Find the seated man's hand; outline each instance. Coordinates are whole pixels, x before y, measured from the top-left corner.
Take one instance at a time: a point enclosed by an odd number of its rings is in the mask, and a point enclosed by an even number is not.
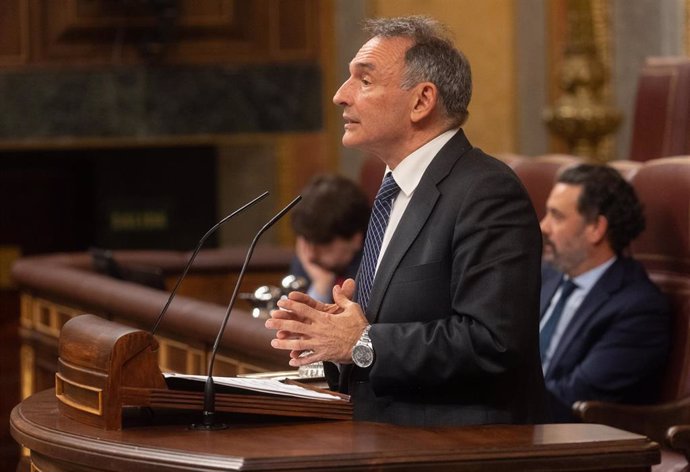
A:
[[[315,251],[316,251],[315,245],[310,243],[300,236],[296,237],[296,245],[295,249],[297,258],[311,281],[310,291],[313,295],[322,300],[328,299],[335,282],[336,277],[335,273],[326,269],[314,262],[316,259]]]

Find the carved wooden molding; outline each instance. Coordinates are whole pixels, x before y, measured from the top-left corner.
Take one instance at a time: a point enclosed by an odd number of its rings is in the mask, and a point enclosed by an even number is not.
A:
[[[76,316],[88,312],[136,329],[149,329],[168,296],[167,292],[100,275],[90,270],[90,255],[71,253],[26,258],[15,264],[13,274],[22,292],[20,310],[22,348],[21,383],[24,397],[54,384],[55,363],[58,338],[65,323]],[[212,342],[225,312],[227,299],[220,304],[205,301],[204,286],[199,279],[208,275],[210,282],[235,280],[225,272],[235,273],[245,256],[244,248],[233,250],[204,250],[195,263],[195,272],[184,284],[203,290],[193,298],[179,292],[158,335],[157,363],[162,369],[191,374],[205,374]],[[215,375],[236,375],[283,369],[287,364],[287,357],[271,348],[269,342],[273,335],[246,311],[237,307],[230,322],[232,329],[227,331],[215,365]],[[115,255],[124,264],[136,264],[165,268],[175,280],[187,260],[187,253],[159,251],[145,252],[134,251]],[[254,282],[272,280],[276,273],[284,274],[291,257],[291,250],[264,247],[253,255]],[[218,288],[223,294],[227,286]]]
[[[0,67],[5,66],[18,66],[27,63],[29,58],[29,8],[27,0],[4,0],[0,5]]]
[[[42,64],[136,64],[146,60],[142,56],[142,48],[148,43],[160,41],[161,46],[165,47],[164,62],[177,64],[202,63],[247,63],[304,60],[319,61],[318,27],[320,17],[328,9],[329,3],[315,0],[209,0],[201,2],[194,0],[179,0],[177,8],[164,15],[141,3],[107,0],[15,0],[16,6],[9,8],[11,18],[0,22],[0,26],[9,25],[14,36],[24,34],[30,46],[31,57],[20,56],[21,63]],[[172,18],[170,36],[159,37],[165,18]],[[15,45],[6,53],[9,57],[19,47]],[[0,61],[5,52],[0,49]],[[6,58],[0,65],[11,62]]]

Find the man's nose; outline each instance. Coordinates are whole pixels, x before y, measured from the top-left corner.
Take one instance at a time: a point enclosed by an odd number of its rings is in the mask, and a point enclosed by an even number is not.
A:
[[[335,105],[344,106],[348,105],[347,91],[349,82],[349,79],[344,82],[336,92],[332,100]]]

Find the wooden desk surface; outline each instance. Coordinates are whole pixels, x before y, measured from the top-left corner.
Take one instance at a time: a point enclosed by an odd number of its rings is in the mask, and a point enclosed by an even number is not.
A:
[[[32,451],[32,460],[39,470],[80,471],[84,470],[142,472],[153,471],[176,471],[283,470],[315,471],[338,467],[342,471],[369,470],[417,471],[424,470],[483,471],[525,471],[540,470],[567,471],[588,470],[645,471],[659,461],[659,447],[646,437],[594,424],[457,427],[451,428],[411,428],[364,422],[250,422],[248,418],[235,418],[237,422],[228,429],[219,431],[197,431],[188,429],[190,418],[184,418],[177,412],[174,417],[157,413],[155,420],[133,417],[122,431],[104,431],[74,421],[59,415],[53,390],[47,390],[29,398],[14,408],[10,420],[12,434],[17,441]]]

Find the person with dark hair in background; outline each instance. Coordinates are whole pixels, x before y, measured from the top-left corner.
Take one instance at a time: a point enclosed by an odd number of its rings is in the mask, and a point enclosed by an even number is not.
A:
[[[360,264],[363,242],[369,218],[370,209],[366,195],[356,182],[336,174],[325,174],[314,177],[302,192],[302,201],[292,211],[292,226],[296,235],[296,256],[290,267],[290,274],[306,278],[309,284],[307,293],[317,301],[332,303],[332,289],[334,285],[341,285],[345,279],[354,277]]]
[[[297,367],[322,360],[329,386],[351,396],[355,419],[418,426],[504,423],[537,423],[545,421],[546,396],[538,349],[538,313],[540,282],[541,238],[535,212],[520,179],[504,164],[471,145],[461,128],[467,118],[472,86],[469,62],[448,37],[443,25],[425,16],[372,19],[365,25],[370,37],[349,64],[350,75],[336,93],[332,101],[343,108],[344,127],[343,144],[376,156],[386,164],[386,171],[371,213],[358,275],[333,288],[334,304],[323,304],[297,291],[280,301],[265,326],[276,331],[273,347],[290,351],[290,365]]]
[[[649,278],[641,264],[624,254],[626,248],[644,229],[645,223],[642,209],[632,186],[613,168],[599,165],[584,164],[564,170],[547,199],[546,215],[541,222],[544,243],[543,256],[545,263],[542,276],[540,343],[543,370],[553,416],[557,422],[570,422],[576,420],[570,408],[575,401],[596,400],[626,403],[646,403],[654,401],[659,378],[669,348],[670,338],[670,322],[665,298]]]

